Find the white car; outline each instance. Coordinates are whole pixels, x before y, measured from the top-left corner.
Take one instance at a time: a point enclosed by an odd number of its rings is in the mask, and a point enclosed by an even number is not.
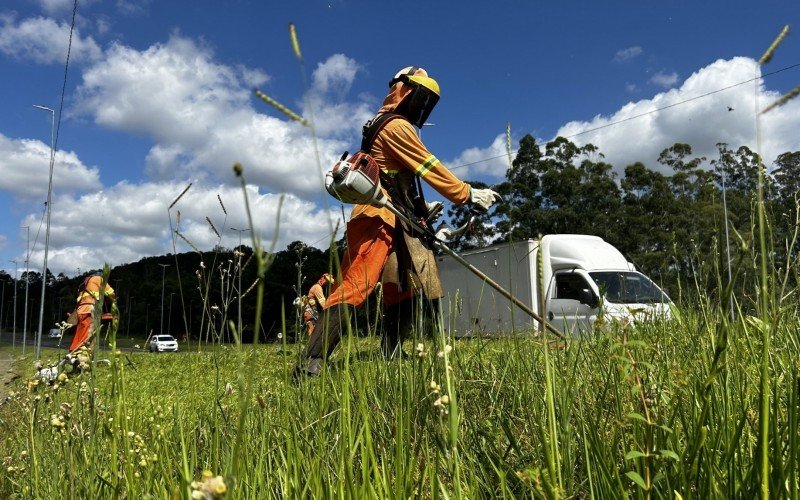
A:
[[[62,336],[62,330],[58,328],[54,328],[49,330],[48,334],[48,338],[61,338]]]
[[[178,344],[177,340],[173,337],[169,335],[156,335],[150,340],[149,344],[149,348],[150,352],[162,352],[167,351],[178,352]]]

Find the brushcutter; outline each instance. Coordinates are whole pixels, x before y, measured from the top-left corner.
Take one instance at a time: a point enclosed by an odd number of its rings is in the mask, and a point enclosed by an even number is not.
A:
[[[85,341],[74,349],[70,351],[65,355],[55,364],[44,366],[40,364],[36,369],[36,377],[47,383],[53,383],[57,378],[63,366],[68,363],[75,365],[77,358],[74,353],[81,349],[95,335],[90,335]],[[75,328],[76,324],[72,319],[55,324],[62,332],[56,347],[60,348],[61,342],[65,334],[71,329]],[[91,361],[94,364],[98,363],[103,364],[110,364],[110,360],[105,359]]]
[[[372,157],[362,152],[357,153],[345,161],[349,153],[345,152],[340,159],[326,175],[325,186],[328,193],[344,203],[369,205],[379,208],[386,208],[416,231],[422,234],[437,248],[451,257],[535,320],[545,327],[547,331],[563,339],[564,335],[557,329],[546,321],[526,304],[521,301],[488,276],[447,246],[446,242],[441,239],[428,228],[393,205],[382,188],[380,180],[380,169]],[[461,235],[475,218],[474,213],[470,220],[462,227],[448,233]]]

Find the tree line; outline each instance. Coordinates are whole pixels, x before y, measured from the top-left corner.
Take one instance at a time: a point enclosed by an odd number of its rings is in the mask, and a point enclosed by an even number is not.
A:
[[[686,290],[714,291],[720,281],[727,281],[727,240],[732,248],[732,260],[740,256],[742,247],[752,249],[757,219],[754,215],[760,157],[745,145],[734,149],[724,143],[717,144],[717,155],[713,158],[694,156],[690,145],[677,143],[663,150],[656,161],[660,168],[653,169],[640,162],[626,166],[621,178],[595,145],[579,146],[561,136],[541,146],[531,135],[525,135],[503,183],[493,186],[505,199],[477,222],[475,231],[458,245],[460,251],[502,241],[535,238],[540,234],[573,233],[598,235],[616,247],[647,275],[670,290],[674,296]],[[800,186],[800,151],[783,153],[774,160],[771,172],[765,172],[763,189],[767,216],[770,258],[776,273],[788,271],[791,282],[797,283],[796,251],[791,248],[798,226],[798,190]],[[742,266],[738,279],[742,293],[753,276],[752,266]],[[464,207],[451,207],[448,213],[457,225],[470,215]],[[728,238],[724,226],[727,214]]]

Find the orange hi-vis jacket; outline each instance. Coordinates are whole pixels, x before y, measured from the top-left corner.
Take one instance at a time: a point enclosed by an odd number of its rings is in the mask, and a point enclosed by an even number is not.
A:
[[[77,304],[77,314],[91,314],[94,309],[94,305],[97,300],[102,300],[102,295],[113,297],[115,296],[115,292],[111,286],[106,283],[103,295],[101,292],[101,288],[103,281],[102,276],[91,276],[86,279],[84,288],[80,292],[76,300]]]
[[[455,204],[464,204],[470,199],[470,185],[460,180],[435,157],[425,146],[419,138],[414,126],[405,119],[396,119],[387,123],[374,140],[371,150],[371,154],[382,171],[392,177],[402,168],[409,169],[447,199]],[[379,217],[391,227],[395,227],[395,215],[386,208],[378,208],[368,205],[356,205],[351,216],[351,221],[364,217]]]
[[[309,297],[313,297],[317,302],[321,308],[324,308],[326,303],[326,299],[321,283],[316,283],[310,287],[308,295]]]

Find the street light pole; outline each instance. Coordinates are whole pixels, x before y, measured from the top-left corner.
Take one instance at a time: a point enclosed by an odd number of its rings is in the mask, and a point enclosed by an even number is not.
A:
[[[173,291],[170,295],[169,304],[168,326],[168,335],[171,335],[171,327],[172,307],[172,301],[173,297],[175,294]]]
[[[28,309],[29,287],[30,278],[29,273],[30,244],[30,226],[24,226],[27,230],[26,256],[25,263],[25,279],[26,283],[25,292],[25,297],[23,331],[23,355],[24,353],[27,335],[28,321],[27,323],[28,315]]]
[[[130,338],[130,329],[129,331],[130,324],[130,320],[132,315],[130,311],[131,307],[131,302],[133,298],[134,297],[130,296],[128,298],[128,304],[126,308],[127,319],[126,332],[126,336],[129,340]]]
[[[2,298],[0,298],[0,336],[2,333],[4,322],[3,324],[4,315],[3,317],[4,308],[5,284],[5,280],[3,280],[2,285]]]
[[[241,254],[237,258],[238,276],[238,322],[237,326],[240,340],[242,336],[242,315],[241,311],[242,299],[242,293],[241,282],[242,274],[243,270],[241,266]],[[241,253],[242,239],[242,233],[250,230],[249,228],[245,228],[241,229],[233,227],[229,229],[239,232],[239,242],[238,251]]]
[[[47,199],[45,244],[44,249],[44,253],[42,277],[42,286],[36,349],[35,355],[36,359],[40,359],[41,343],[45,298],[45,292],[47,280],[47,267],[49,247],[49,240],[51,221],[52,187],[53,174],[55,155],[54,144],[55,136],[55,112],[53,109],[38,105],[33,106],[37,108],[51,113],[51,143],[48,190]]]
[[[12,348],[16,349],[15,348],[16,344],[16,325],[17,303],[17,297],[18,281],[17,279],[18,265],[16,260],[11,260],[10,262],[14,263],[15,267],[14,284],[14,294],[13,311]],[[23,353],[24,351],[24,344],[23,346]]]
[[[161,314],[160,327],[160,331],[159,335],[163,335],[163,314],[164,290],[165,268],[171,266],[168,264],[157,264],[162,267],[162,280],[161,303]]]

